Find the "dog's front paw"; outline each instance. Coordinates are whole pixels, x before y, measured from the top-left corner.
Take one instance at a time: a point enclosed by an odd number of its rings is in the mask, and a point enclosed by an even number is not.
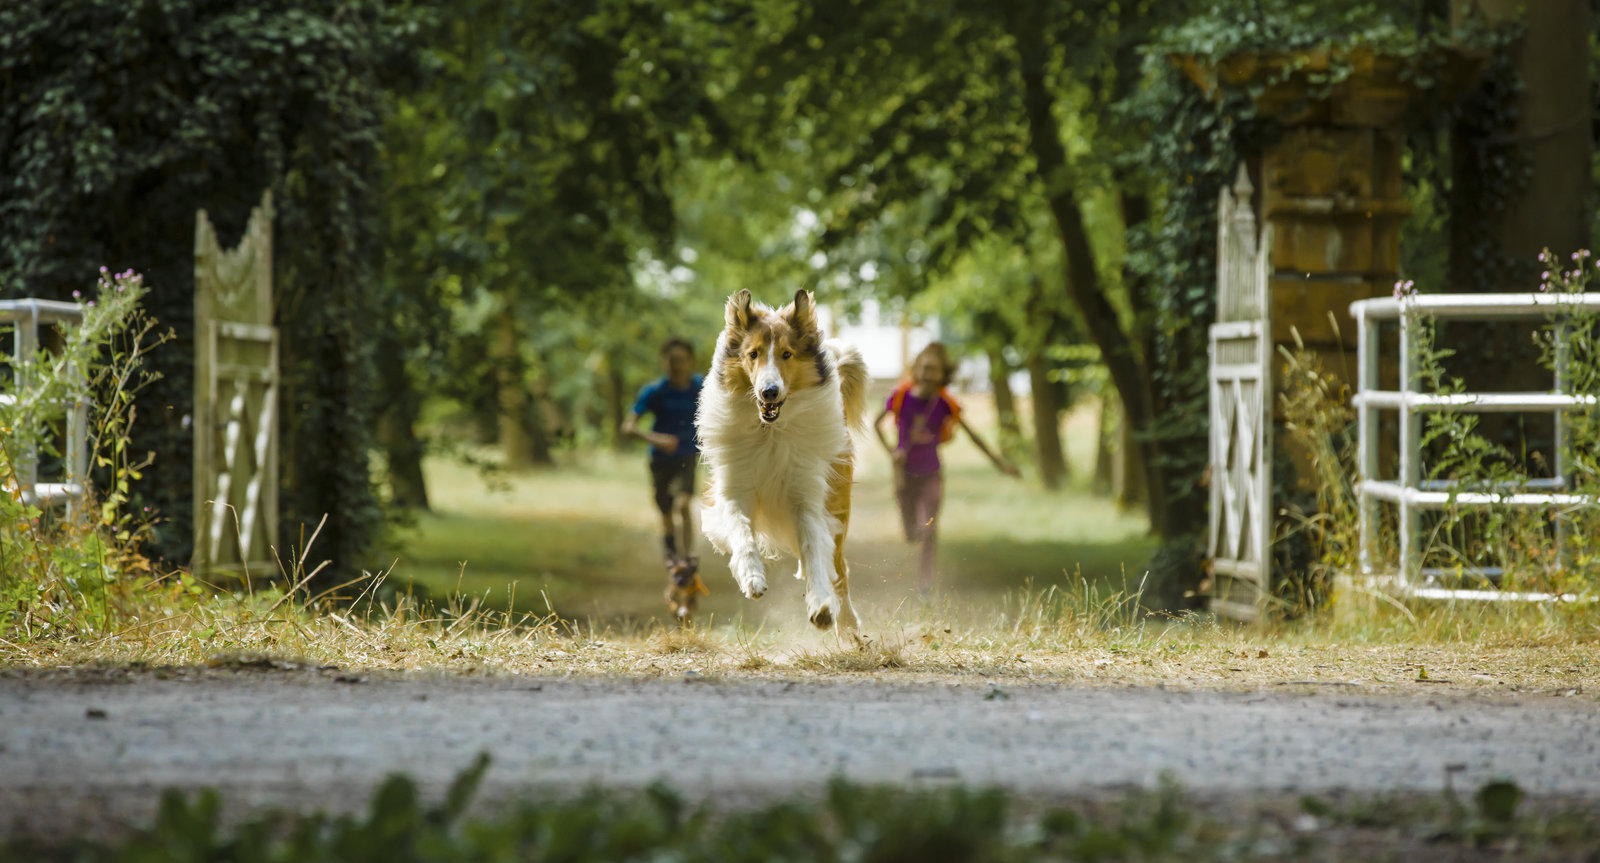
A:
[[[839,617],[841,603],[838,595],[831,591],[824,595],[819,595],[814,592],[808,592],[806,598],[808,615],[808,619],[812,624],[820,629],[827,629],[833,626],[834,621]]]
[[[733,573],[745,598],[756,599],[764,595],[767,590],[764,568],[758,557],[752,555],[736,560],[733,566]]]

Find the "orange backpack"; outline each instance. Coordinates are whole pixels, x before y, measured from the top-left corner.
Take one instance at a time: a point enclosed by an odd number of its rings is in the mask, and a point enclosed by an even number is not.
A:
[[[929,404],[927,411],[932,412],[933,404],[942,399],[948,406],[949,414],[945,419],[940,430],[940,443],[951,441],[960,413],[959,404],[950,396],[945,388],[941,388],[936,395],[934,401]],[[898,417],[901,411],[906,396],[914,386],[913,382],[907,381],[897,386],[891,395],[889,405],[890,411]]]

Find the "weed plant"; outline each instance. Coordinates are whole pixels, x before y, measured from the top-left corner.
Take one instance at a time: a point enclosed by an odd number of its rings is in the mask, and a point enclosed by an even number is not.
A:
[[[1432,411],[1421,416],[1422,479],[1449,482],[1453,503],[1437,513],[1425,513],[1420,540],[1422,561],[1450,586],[1545,592],[1578,601],[1532,604],[1464,601],[1432,604],[1402,603],[1395,595],[1377,593],[1360,579],[1359,542],[1358,441],[1348,385],[1326,369],[1322,358],[1298,344],[1282,351],[1283,385],[1279,402],[1289,446],[1302,455],[1317,502],[1313,513],[1299,513],[1289,531],[1310,544],[1314,556],[1307,582],[1325,590],[1344,575],[1343,583],[1393,611],[1390,622],[1402,621],[1415,631],[1428,619],[1434,627],[1453,625],[1457,632],[1526,632],[1571,628],[1593,636],[1597,622],[1590,598],[1600,594],[1600,469],[1600,407],[1592,404],[1567,411],[1557,420],[1565,435],[1561,455],[1563,487],[1573,502],[1540,508],[1512,505],[1507,496],[1530,488],[1530,479],[1551,474],[1555,453],[1528,447],[1514,453],[1484,433],[1479,413]],[[1536,338],[1546,370],[1561,369],[1567,393],[1600,394],[1600,315],[1578,308],[1552,317]],[[1467,382],[1446,372],[1446,362],[1456,351],[1442,344],[1433,320],[1414,308],[1406,312],[1414,336],[1418,391],[1458,396],[1470,390]],[[1568,270],[1546,251],[1543,291],[1552,294],[1584,293],[1596,267],[1587,250],[1574,254]],[[1382,506],[1372,559],[1392,572],[1397,566],[1397,521],[1392,507]],[[1490,492],[1498,501],[1486,507],[1456,504],[1453,497],[1463,491]],[[1310,602],[1304,593],[1281,598],[1288,609],[1303,608]],[[1396,285],[1397,299],[1415,294],[1409,281]]]
[[[127,443],[135,394],[156,377],[144,367],[147,354],[169,339],[139,308],[146,291],[142,278],[130,271],[113,275],[102,269],[96,298],[83,301],[81,324],[63,328],[59,349],[6,360],[7,373],[0,382],[0,468],[0,638],[28,640],[49,632],[105,633],[140,616],[144,608],[160,604],[191,585],[158,583],[139,549],[152,520],[147,508],[134,512],[128,487],[149,465],[149,458],[132,452]],[[26,463],[69,458],[60,445],[67,409],[81,399],[91,404],[87,433],[89,470],[82,502],[68,518],[59,502],[48,508],[24,497],[21,472]]]
[[[1206,812],[1174,784],[1073,805],[1022,806],[1003,790],[963,787],[904,789],[832,781],[822,792],[729,812],[691,804],[664,784],[633,792],[593,790],[571,799],[511,802],[492,814],[476,815],[468,810],[490,761],[484,756],[455,779],[437,802],[427,802],[414,780],[395,774],[377,787],[363,815],[267,814],[228,824],[216,792],[163,793],[154,825],[120,841],[10,846],[17,859],[118,863],[157,860],[178,863],[323,861],[330,863],[557,861],[576,863],[799,861],[879,863],[1005,863],[1009,861],[1206,861],[1280,859],[1342,859],[1355,848],[1478,860],[1471,853],[1529,855],[1594,853],[1600,833],[1583,814],[1529,812],[1516,785],[1502,781],[1486,783],[1468,802],[1448,793],[1439,798],[1330,801],[1316,796],[1281,802],[1262,811]]]

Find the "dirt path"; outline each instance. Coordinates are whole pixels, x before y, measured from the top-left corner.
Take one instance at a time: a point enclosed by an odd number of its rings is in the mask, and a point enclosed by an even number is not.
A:
[[[375,780],[401,769],[436,788],[485,749],[495,756],[487,794],[575,789],[592,784],[635,787],[662,778],[690,795],[745,799],[816,787],[832,775],[892,783],[999,783],[1026,794],[1068,796],[1155,782],[1165,770],[1196,794],[1439,791],[1448,780],[1464,791],[1491,777],[1511,776],[1533,795],[1572,795],[1600,802],[1600,713],[1589,701],[1540,697],[1373,697],[1333,689],[1307,693],[1228,693],[1056,686],[916,685],[684,679],[614,682],[513,678],[349,676],[335,671],[179,671],[162,678],[149,674],[58,677],[24,674],[0,680],[0,832],[93,829],[150,816],[160,787],[219,786],[234,811],[270,806],[361,806]]]

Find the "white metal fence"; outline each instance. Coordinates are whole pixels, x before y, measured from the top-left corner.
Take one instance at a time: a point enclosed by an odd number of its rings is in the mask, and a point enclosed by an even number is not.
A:
[[[64,423],[63,474],[59,482],[40,482],[37,446],[30,442],[13,455],[17,486],[24,501],[36,505],[66,504],[68,517],[75,518],[82,503],[87,472],[87,439],[88,403],[81,369],[69,369],[68,373],[79,377],[72,396],[62,402],[45,406],[47,414],[52,413]],[[0,301],[0,324],[14,327],[11,393],[0,394],[0,400],[13,405],[29,397],[30,377],[39,346],[41,326],[77,326],[82,320],[82,309],[75,303],[35,299]]]
[[[1357,412],[1359,441],[1360,567],[1365,576],[1393,575],[1397,588],[1411,596],[1433,599],[1544,600],[1575,597],[1541,593],[1450,587],[1445,582],[1456,570],[1424,567],[1420,533],[1420,512],[1457,506],[1570,507],[1594,503],[1589,497],[1570,493],[1570,460],[1564,412],[1596,404],[1596,395],[1570,393],[1564,319],[1580,309],[1600,313],[1600,294],[1450,294],[1368,299],[1350,305],[1359,331]],[[1518,393],[1430,393],[1418,391],[1419,328],[1438,320],[1508,321],[1555,320],[1555,355],[1553,391]],[[1529,479],[1514,488],[1470,486],[1451,480],[1423,480],[1421,461],[1422,415],[1429,412],[1554,413],[1555,427],[1551,477]],[[1399,323],[1398,391],[1381,390],[1379,325],[1386,320]],[[1380,410],[1398,411],[1398,476],[1392,480],[1379,477]],[[1397,506],[1398,561],[1388,564],[1377,560],[1381,510],[1384,504]],[[1499,569],[1483,568],[1476,573],[1494,582],[1501,575]],[[1557,555],[1563,550],[1558,519]]]

